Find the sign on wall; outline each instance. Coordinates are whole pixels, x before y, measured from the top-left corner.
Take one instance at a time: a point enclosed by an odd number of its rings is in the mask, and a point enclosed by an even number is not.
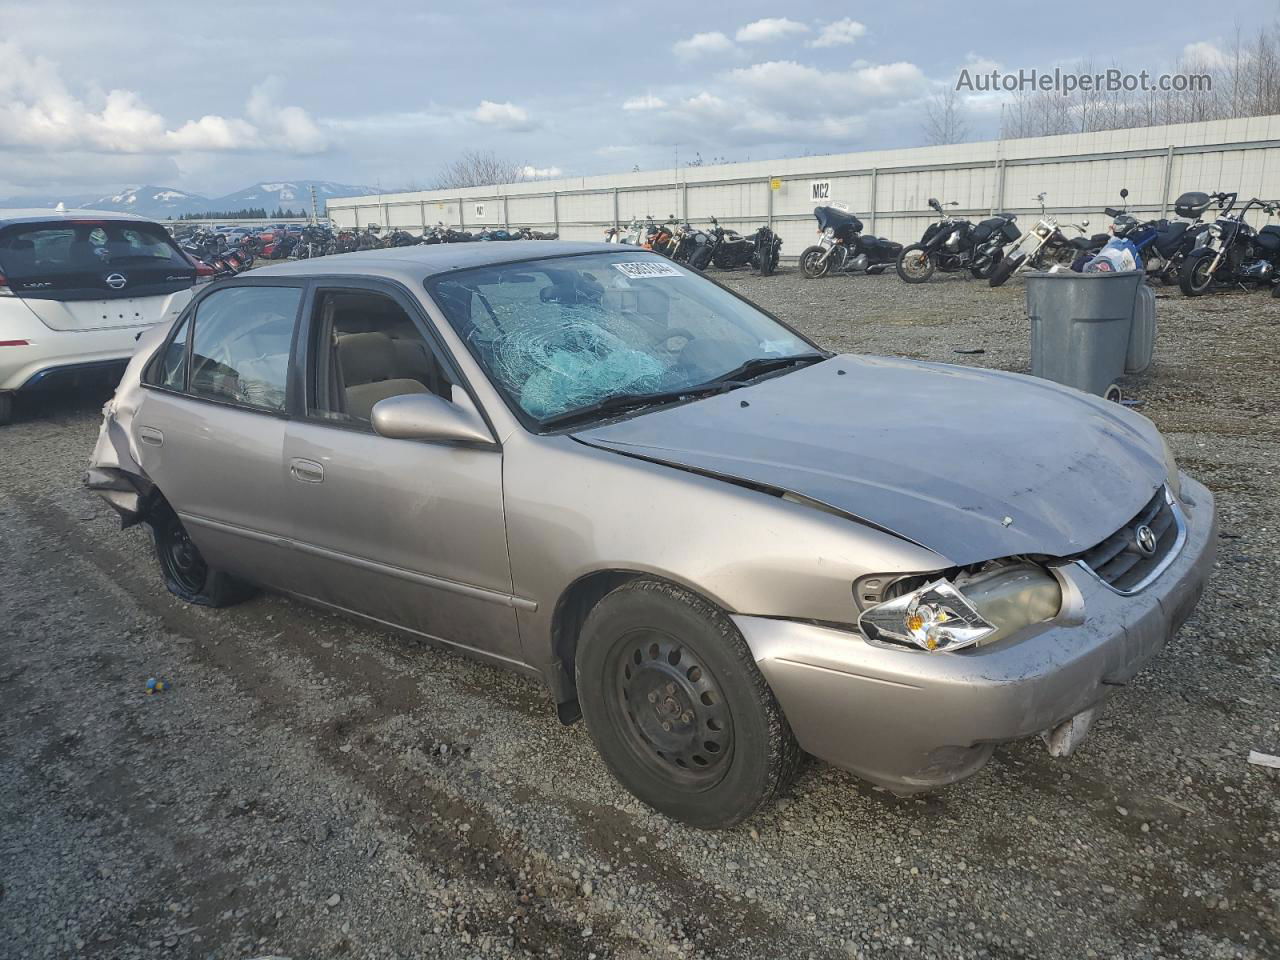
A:
[[[781,189],[782,185],[782,180],[779,178],[772,178],[770,181],[770,186],[772,190],[776,191]]]
[[[483,220],[485,217],[485,203],[475,203],[474,208],[474,214],[476,218]]]
[[[811,181],[810,185],[811,197],[811,201],[829,201],[831,192],[829,179],[819,181]]]

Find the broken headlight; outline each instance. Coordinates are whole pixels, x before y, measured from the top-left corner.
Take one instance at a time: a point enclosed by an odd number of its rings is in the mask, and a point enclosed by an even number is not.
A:
[[[1034,563],[992,563],[972,573],[963,571],[950,578],[938,578],[864,609],[857,624],[868,641],[917,647],[931,652],[956,650],[1001,639],[1035,623],[1051,620],[1062,608],[1062,587],[1050,573]],[[858,594],[869,599],[870,593]]]

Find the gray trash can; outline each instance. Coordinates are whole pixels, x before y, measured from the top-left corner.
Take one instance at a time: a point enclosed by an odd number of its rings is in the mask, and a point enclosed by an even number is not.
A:
[[[1026,302],[1031,324],[1032,374],[1094,394],[1119,399],[1118,392],[1108,391],[1126,371],[1136,302],[1143,277],[1142,271],[1083,273],[1064,271],[1029,273],[1026,279]]]
[[[1126,374],[1142,373],[1149,368],[1153,360],[1157,327],[1156,316],[1156,295],[1149,285],[1142,283],[1138,288],[1125,367]]]

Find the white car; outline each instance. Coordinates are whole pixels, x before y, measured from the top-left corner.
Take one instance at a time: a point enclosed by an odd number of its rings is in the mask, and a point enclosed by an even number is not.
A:
[[[193,286],[202,278],[197,265],[180,250],[161,224],[133,215],[91,211],[35,210],[0,210],[0,425],[11,420],[14,393],[72,383],[87,375],[120,376],[142,330],[176,317],[191,298]]]

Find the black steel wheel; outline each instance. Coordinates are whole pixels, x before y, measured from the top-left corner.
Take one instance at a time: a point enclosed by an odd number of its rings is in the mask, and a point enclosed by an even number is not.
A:
[[[166,587],[175,595],[187,602],[214,607],[228,606],[248,598],[254,592],[251,586],[223,572],[210,568],[178,516],[166,501],[158,500],[151,509],[147,519],[152,531],[157,558]]]
[[[750,649],[728,616],[699,596],[668,582],[640,579],[616,588],[593,608],[582,628],[575,664],[576,685],[584,719],[604,761],[621,784],[646,803],[669,816],[702,827],[726,827],[737,823],[772,801],[793,777],[801,754],[781,709],[756,665]]]
[[[615,646],[611,664],[616,685],[615,695],[610,701],[610,710],[637,758],[657,768],[657,772],[692,785],[712,785],[722,776],[733,747],[733,726],[723,691],[711,670],[694,651],[673,636],[642,627]]]

